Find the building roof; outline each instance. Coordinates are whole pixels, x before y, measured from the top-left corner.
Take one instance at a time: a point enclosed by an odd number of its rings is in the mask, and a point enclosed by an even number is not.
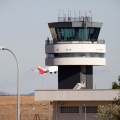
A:
[[[111,89],[105,89],[107,90],[99,89],[89,89],[85,90],[87,89],[74,90],[70,89],[71,90],[67,89],[62,89],[60,90],[35,90],[35,101],[40,101],[44,100],[49,101],[113,101],[115,97],[116,98],[120,97],[120,90],[116,89],[115,90]]]

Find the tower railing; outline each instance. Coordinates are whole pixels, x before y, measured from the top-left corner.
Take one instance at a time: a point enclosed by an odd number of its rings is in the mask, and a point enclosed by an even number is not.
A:
[[[60,40],[62,41],[52,40],[45,40],[45,43],[48,44],[105,44],[105,40],[96,40],[98,41],[94,40],[89,40],[79,41],[81,40],[76,41],[70,40],[72,41],[66,41]]]
[[[58,17],[58,22],[77,22],[82,21],[80,22],[84,21],[88,22],[92,22],[92,18],[87,16],[85,17],[81,16],[83,17]]]

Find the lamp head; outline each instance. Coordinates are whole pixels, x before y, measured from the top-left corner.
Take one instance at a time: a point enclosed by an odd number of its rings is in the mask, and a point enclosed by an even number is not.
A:
[[[1,46],[0,45],[0,50],[4,50],[5,48]]]

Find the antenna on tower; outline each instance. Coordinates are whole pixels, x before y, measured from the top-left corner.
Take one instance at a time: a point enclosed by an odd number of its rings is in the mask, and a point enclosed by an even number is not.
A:
[[[74,20],[75,22],[76,11],[74,9]]]
[[[70,19],[71,17],[71,10],[70,12]]]
[[[66,21],[66,13],[65,16],[64,21]]]
[[[82,12],[81,10],[80,13],[80,21],[83,21]]]
[[[90,20],[92,23],[92,11],[89,11]]]
[[[68,23],[70,20],[69,13],[69,9],[68,12]]]
[[[80,10],[79,12],[79,22],[80,20]]]
[[[63,11],[63,21],[66,21],[66,17],[64,13],[64,9]]]
[[[63,11],[63,18],[64,16],[64,9]]]
[[[89,11],[89,22],[91,22],[90,30],[90,34],[91,34],[92,26],[92,11]],[[90,39],[90,35],[89,34],[88,39]]]
[[[84,11],[85,17],[87,17],[87,11]]]
[[[59,9],[58,16],[58,23],[60,20],[60,11]]]
[[[81,15],[82,18],[82,11],[80,11]]]
[[[69,17],[69,9],[68,11],[68,19]]]

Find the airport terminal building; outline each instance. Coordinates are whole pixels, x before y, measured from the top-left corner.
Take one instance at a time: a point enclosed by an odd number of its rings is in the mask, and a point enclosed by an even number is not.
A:
[[[46,54],[45,63],[48,66],[58,66],[58,89],[56,90],[35,90],[35,100],[38,101],[52,101],[53,103],[53,120],[67,120],[65,119],[72,120],[97,120],[96,116],[98,108],[98,105],[104,105],[112,102],[115,97],[118,98],[120,93],[120,91],[118,90],[105,90],[93,89],[93,66],[102,66],[106,65],[106,57],[105,59],[106,47],[105,40],[100,40],[98,39],[102,24],[101,22],[93,22],[92,19],[92,15],[90,16],[85,15],[83,17],[81,13],[79,13],[79,17],[71,17],[71,13],[68,13],[68,17],[65,16],[67,15],[63,15],[63,17],[58,16],[58,22],[56,22],[48,23],[51,33],[53,39],[51,40],[46,40],[45,49]]]

